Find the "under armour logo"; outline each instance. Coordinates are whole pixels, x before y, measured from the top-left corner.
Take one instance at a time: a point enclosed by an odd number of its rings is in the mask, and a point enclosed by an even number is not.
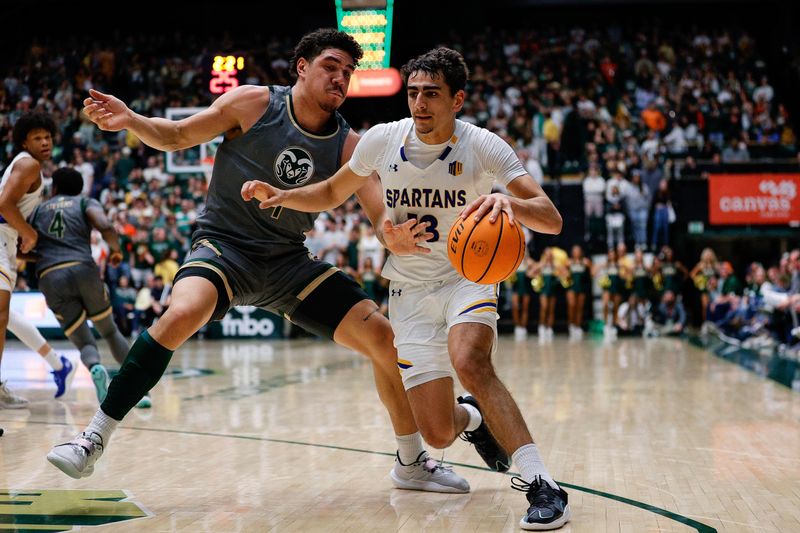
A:
[[[398,171],[398,164],[392,164],[388,165],[389,170],[396,172]]]
[[[396,289],[398,290],[392,289],[391,292],[391,296],[401,296],[402,290],[403,289]]]

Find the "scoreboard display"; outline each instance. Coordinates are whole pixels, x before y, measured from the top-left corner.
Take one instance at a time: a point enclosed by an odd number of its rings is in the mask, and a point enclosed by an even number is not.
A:
[[[233,89],[240,85],[239,74],[243,71],[245,64],[244,57],[231,55],[215,55],[211,65],[208,89],[213,94],[218,95]]]
[[[362,48],[364,53],[358,68],[350,82],[348,97],[389,96],[398,92],[402,85],[399,73],[396,69],[390,67],[391,37],[392,33],[393,0],[335,0],[338,29],[352,35]]]
[[[336,0],[336,9],[338,26],[340,30],[350,34],[361,46],[364,52],[364,56],[360,62],[359,67],[366,70],[389,68],[393,5],[393,0]]]

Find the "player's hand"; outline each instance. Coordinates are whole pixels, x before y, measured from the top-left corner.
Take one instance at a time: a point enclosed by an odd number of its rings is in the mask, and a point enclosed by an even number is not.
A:
[[[256,180],[251,180],[244,183],[241,190],[241,196],[245,201],[249,201],[255,199],[259,201],[259,208],[264,209],[279,205],[284,201],[286,196],[285,192],[275,188],[264,182]]]
[[[22,229],[19,233],[20,240],[19,249],[22,254],[26,254],[35,248],[38,238],[38,234],[32,227],[28,226]]]
[[[509,198],[506,194],[494,193],[489,195],[482,195],[464,208],[460,214],[461,219],[466,219],[470,214],[474,212],[475,221],[478,221],[488,213],[490,222],[492,223],[496,222],[501,212],[505,212],[511,225],[515,225],[513,209]]]
[[[109,264],[113,267],[117,267],[121,264],[123,257],[122,253],[119,251],[115,251],[117,252],[112,252],[109,257]]]
[[[382,232],[385,245],[395,255],[402,256],[431,253],[430,249],[418,245],[429,240],[435,235],[426,231],[430,224],[429,222],[417,223],[417,219],[411,219],[399,225],[395,225],[388,219],[383,222]]]
[[[119,131],[129,126],[132,113],[128,107],[119,99],[113,96],[102,93],[94,89],[89,90],[90,97],[85,99],[83,103],[84,104],[83,113],[102,130],[109,131]]]

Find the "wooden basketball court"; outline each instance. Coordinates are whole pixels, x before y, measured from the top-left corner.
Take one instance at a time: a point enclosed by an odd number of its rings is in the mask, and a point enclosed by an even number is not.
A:
[[[64,402],[52,400],[53,387],[44,362],[15,342],[8,344],[2,370],[12,389],[33,400],[29,410],[1,410],[0,528],[22,531],[67,531],[74,527],[112,532],[417,531],[487,532],[519,530],[518,521],[526,506],[523,494],[510,489],[510,476],[489,472],[469,445],[458,440],[443,457],[471,482],[472,492],[463,496],[394,490],[388,476],[396,449],[388,418],[375,393],[367,361],[324,340],[272,341],[192,341],[176,353],[168,375],[154,390],[153,409],[132,411],[112,439],[93,476],[79,481],[68,478],[44,459],[52,444],[72,439],[98,408],[89,373],[82,366]],[[800,394],[682,341],[670,339],[624,339],[608,345],[595,338],[574,343],[558,337],[551,345],[540,346],[535,337],[520,343],[504,337],[495,360],[500,375],[519,402],[552,474],[569,490],[572,520],[562,531],[585,532],[703,531],[800,532]],[[75,362],[78,354],[65,343],[55,343]]]

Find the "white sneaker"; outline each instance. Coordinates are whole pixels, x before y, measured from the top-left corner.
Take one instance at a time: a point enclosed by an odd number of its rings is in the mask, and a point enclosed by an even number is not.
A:
[[[547,334],[547,329],[544,325],[539,325],[537,331],[538,336],[541,340],[545,338]]]
[[[516,326],[514,330],[515,341],[516,340],[521,341],[526,339],[528,334],[527,329],[521,326]]]
[[[83,432],[70,442],[55,446],[47,456],[48,461],[70,477],[77,479],[90,476],[93,472],[95,463],[103,453],[104,448],[101,436],[94,432]]]
[[[553,338],[554,333],[552,328],[546,328],[546,336],[547,340],[552,340]]]
[[[439,462],[429,456],[427,452],[423,451],[414,462],[408,465],[403,465],[400,461],[399,456],[396,456],[394,468],[389,473],[395,487],[402,489],[446,493],[466,493],[470,491],[469,483],[453,471],[452,467],[445,467]]]
[[[28,400],[16,395],[9,390],[6,385],[6,382],[0,382],[0,408],[13,409],[20,409],[27,408],[29,403]]]

